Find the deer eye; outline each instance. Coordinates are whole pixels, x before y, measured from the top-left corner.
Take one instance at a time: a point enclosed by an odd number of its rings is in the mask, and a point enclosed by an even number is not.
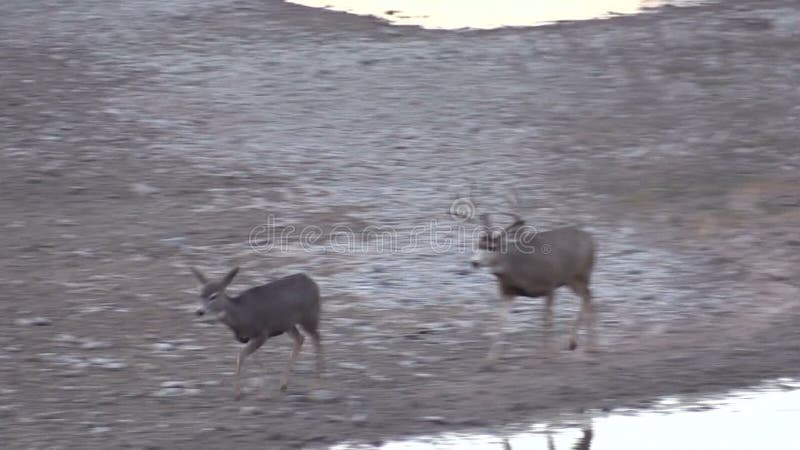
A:
[[[218,294],[217,293],[213,293],[209,296],[209,300],[215,300],[217,298]]]

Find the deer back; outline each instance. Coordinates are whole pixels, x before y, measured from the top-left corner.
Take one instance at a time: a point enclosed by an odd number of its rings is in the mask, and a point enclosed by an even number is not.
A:
[[[317,323],[319,318],[320,306],[320,298],[318,285],[307,275],[302,273],[297,273],[244,291],[236,297],[231,297],[227,313],[229,317],[225,321],[240,338],[248,338],[263,334],[274,336],[281,334],[296,324]]]
[[[506,250],[498,255],[492,270],[506,288],[510,290],[509,294],[537,297],[575,280],[588,280],[594,264],[595,248],[594,242],[590,234],[576,227],[566,227],[538,233],[531,239],[521,242],[509,242]]]

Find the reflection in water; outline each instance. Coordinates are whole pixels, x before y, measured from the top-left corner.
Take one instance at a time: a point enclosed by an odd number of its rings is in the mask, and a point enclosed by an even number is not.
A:
[[[698,0],[501,0],[307,0],[286,0],[292,3],[347,12],[355,14],[376,16],[395,25],[412,25],[435,29],[457,29],[466,28],[489,29],[507,26],[530,26],[568,20],[582,20],[609,17],[616,14],[634,14],[645,8],[661,6],[667,4],[675,6],[684,6],[701,3]]]
[[[662,400],[656,408],[648,410],[622,410],[610,415],[590,414],[579,419],[588,421],[582,428],[552,428],[552,425],[535,424],[526,432],[509,435],[502,439],[488,434],[447,433],[442,435],[386,443],[381,448],[385,450],[458,450],[481,449],[551,450],[571,448],[575,450],[641,450],[708,449],[749,450],[753,449],[792,450],[799,449],[794,431],[800,418],[800,382],[789,379],[780,379],[749,390],[733,392],[724,397],[690,401],[671,398]],[[344,443],[333,447],[337,450],[360,448],[354,444]],[[570,422],[576,417],[565,417]]]
[[[589,427],[583,429],[583,434],[579,441],[572,447],[572,450],[590,450],[593,436],[593,430]],[[547,437],[548,445],[548,450],[556,450],[556,448],[552,435],[548,433]],[[507,439],[504,439],[504,450],[512,450],[511,446]]]
[[[582,438],[571,448],[574,450],[590,450],[593,436],[593,430],[590,428],[584,428]],[[549,450],[556,450],[552,442],[552,439],[550,439],[549,444],[550,445]]]

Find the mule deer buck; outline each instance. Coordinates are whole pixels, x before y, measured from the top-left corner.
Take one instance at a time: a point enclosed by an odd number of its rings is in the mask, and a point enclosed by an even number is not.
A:
[[[496,277],[503,304],[497,331],[486,359],[490,363],[497,359],[496,348],[500,341],[514,298],[520,296],[535,298],[546,297],[545,322],[550,325],[555,290],[563,285],[571,288],[582,300],[581,309],[571,331],[569,349],[574,350],[577,346],[577,336],[580,326],[586,319],[591,310],[591,294],[589,286],[595,259],[595,244],[591,235],[577,227],[570,226],[537,233],[532,227],[527,226],[524,220],[516,212],[500,213],[510,216],[514,221],[505,228],[493,227],[488,214],[481,214],[477,248],[472,260],[474,268],[486,267]],[[520,202],[515,194],[515,206]]]
[[[198,270],[192,267],[191,271],[202,285],[201,293],[202,305],[196,312],[199,317],[209,313],[230,328],[239,342],[246,344],[236,358],[234,396],[237,401],[240,397],[240,372],[245,359],[263,345],[267,339],[286,333],[293,339],[293,346],[288,363],[284,371],[280,387],[281,391],[286,391],[289,376],[304,340],[298,326],[302,328],[311,338],[315,347],[318,382],[321,378],[324,365],[319,331],[320,297],[318,285],[308,276],[302,273],[293,274],[266,284],[248,289],[235,296],[227,296],[226,289],[238,272],[238,267],[231,270],[219,281],[210,281]]]

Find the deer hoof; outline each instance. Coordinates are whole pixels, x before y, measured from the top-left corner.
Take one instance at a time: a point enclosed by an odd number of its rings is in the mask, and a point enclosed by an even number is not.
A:
[[[286,383],[282,383],[280,386],[280,390],[281,392],[285,392],[287,389],[288,385]]]
[[[577,343],[574,341],[570,341],[569,346],[569,350],[572,351],[576,349],[577,347]]]

